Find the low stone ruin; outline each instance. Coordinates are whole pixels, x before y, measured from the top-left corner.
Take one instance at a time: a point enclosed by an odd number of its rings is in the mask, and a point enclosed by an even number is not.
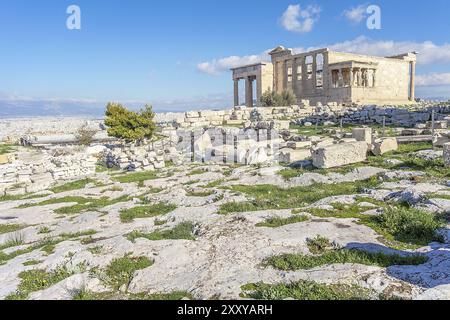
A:
[[[327,122],[339,123],[341,120],[346,124],[375,124],[382,125],[383,121],[388,126],[394,125],[401,127],[413,127],[418,123],[423,123],[431,120],[433,109],[435,113],[435,121],[443,120],[450,112],[450,105],[447,103],[422,102],[412,106],[373,106],[375,105],[347,107],[329,104],[325,106],[319,104],[311,115],[302,118],[298,120],[298,124],[312,123],[315,124],[323,124]]]
[[[141,146],[113,146],[108,149],[107,150],[104,155],[104,160],[108,168],[116,167],[123,170],[132,171],[151,171],[165,167],[164,149],[163,149],[161,144],[156,145],[152,144]]]
[[[19,195],[46,190],[53,184],[58,181],[71,179],[82,176],[86,176],[95,173],[97,158],[89,154],[84,148],[70,153],[65,152],[61,155],[53,152],[43,151],[37,153],[25,154],[19,154],[19,159],[10,163],[0,165],[0,196],[5,195]]]

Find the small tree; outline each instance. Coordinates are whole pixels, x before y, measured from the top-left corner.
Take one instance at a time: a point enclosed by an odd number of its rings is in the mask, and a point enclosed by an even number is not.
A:
[[[79,144],[87,146],[91,144],[93,142],[93,138],[98,130],[92,129],[90,129],[87,124],[82,125],[77,131],[75,135],[77,140]]]
[[[134,141],[141,142],[144,138],[151,139],[155,131],[156,126],[153,120],[155,115],[150,105],[146,105],[142,110],[135,112],[127,109],[120,104],[114,103],[108,103],[105,114],[105,125],[108,126],[108,135],[130,142]]]
[[[269,89],[263,93],[260,99],[261,105],[264,107],[272,107],[276,105],[277,104],[276,99],[277,101],[277,94],[276,92]]]
[[[289,106],[293,105],[297,103],[297,99],[294,93],[290,90],[283,90],[283,91],[281,94],[281,99],[282,105],[280,106]]]
[[[270,89],[263,93],[261,97],[261,103],[263,107],[272,107],[289,106],[295,104],[297,100],[293,92],[289,90],[285,90],[280,94]]]

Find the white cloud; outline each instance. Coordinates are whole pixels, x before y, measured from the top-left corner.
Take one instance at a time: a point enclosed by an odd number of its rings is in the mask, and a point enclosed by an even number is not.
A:
[[[353,23],[357,24],[359,23],[366,17],[367,13],[367,9],[368,5],[367,4],[363,4],[356,7],[353,7],[344,11],[342,15],[348,20]]]
[[[296,5],[289,5],[285,12],[283,14],[280,20],[282,26],[287,30],[293,32],[301,33],[305,33],[310,32],[313,28],[314,24],[318,21],[321,10],[320,6],[312,5],[302,9],[299,4]]]
[[[418,60],[419,65],[441,64],[450,63],[450,44],[437,45],[430,41],[419,42],[407,41],[373,40],[364,36],[360,36],[352,40],[314,47],[298,47],[293,49],[294,53],[299,53],[321,48],[327,47],[335,51],[339,51],[377,56],[388,56],[415,51],[419,51]],[[270,61],[270,57],[267,53],[272,49],[269,49],[257,55],[237,56],[232,56],[199,63],[196,68],[203,73],[213,75],[217,75],[223,72],[228,72],[230,68],[250,64],[257,63],[263,61]]]
[[[450,44],[437,45],[430,41],[419,42],[407,41],[393,41],[373,40],[364,36],[360,36],[353,40],[338,43],[327,46],[330,50],[348,52],[378,56],[387,56],[416,51],[419,51],[418,60],[418,64],[427,65],[427,64],[450,63]]]
[[[450,84],[450,73],[433,73],[429,74],[421,75],[416,76],[416,85],[419,86],[449,86]]]
[[[269,59],[267,53],[263,53],[259,55],[251,55],[239,57],[240,56],[231,56],[219,59],[215,59],[211,61],[207,62],[202,62],[197,65],[197,69],[202,72],[211,75],[217,75],[232,68],[245,65],[258,63],[264,60]]]

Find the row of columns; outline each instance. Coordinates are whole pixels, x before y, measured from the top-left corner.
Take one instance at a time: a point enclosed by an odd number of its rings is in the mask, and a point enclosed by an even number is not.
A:
[[[252,108],[253,106],[253,81],[257,79],[255,78],[257,77],[251,76],[245,78],[245,103],[247,107]],[[235,106],[239,106],[239,80],[241,79],[234,79],[234,104]]]
[[[337,88],[338,87],[345,87],[346,85],[352,87],[356,86],[359,87],[376,87],[376,69],[360,68],[345,68],[343,69],[338,69],[337,80],[332,77],[333,87]],[[344,78],[344,69],[348,74],[348,82],[347,84]],[[372,77],[372,81],[369,80],[369,73]],[[371,73],[368,72],[371,71]]]

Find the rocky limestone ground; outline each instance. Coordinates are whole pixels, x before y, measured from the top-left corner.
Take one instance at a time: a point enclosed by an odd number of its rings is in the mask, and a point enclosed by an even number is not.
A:
[[[295,294],[285,293],[290,284],[301,283],[324,288],[347,288],[358,293],[351,296],[330,296],[338,298],[357,298],[450,299],[450,234],[448,221],[440,225],[434,238],[426,243],[404,238],[401,233],[375,224],[376,218],[392,208],[409,212],[416,209],[434,216],[446,214],[450,209],[450,190],[447,172],[418,167],[392,156],[338,169],[320,170],[279,166],[193,165],[172,166],[152,172],[124,173],[116,171],[104,171],[71,183],[64,183],[42,193],[0,199],[0,299],[198,299],[285,298],[299,298]],[[284,265],[273,261],[288,253],[306,259],[355,249],[370,253],[381,252],[388,256],[422,258],[420,262],[401,264],[368,263],[349,259],[325,259],[306,267],[290,262]],[[433,150],[422,150],[416,154],[409,152],[408,156],[433,158]],[[251,286],[265,288],[261,296],[252,295]],[[326,250],[318,244],[321,238],[328,245]]]

